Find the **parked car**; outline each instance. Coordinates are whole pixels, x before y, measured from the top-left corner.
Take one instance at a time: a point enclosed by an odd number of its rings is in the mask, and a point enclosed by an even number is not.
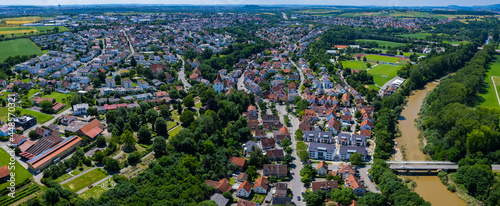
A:
[[[379,191],[379,189],[376,185],[375,189],[378,191]]]
[[[297,200],[300,201],[301,200],[300,196],[297,196]]]

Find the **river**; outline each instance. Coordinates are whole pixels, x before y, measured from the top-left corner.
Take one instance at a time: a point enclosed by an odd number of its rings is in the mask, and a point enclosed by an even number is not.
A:
[[[425,156],[421,150],[419,145],[420,141],[418,137],[419,133],[415,125],[415,118],[417,120],[420,109],[427,94],[437,86],[438,82],[431,82],[426,85],[424,89],[414,91],[412,95],[408,99],[407,103],[399,118],[398,126],[401,132],[401,137],[397,138],[396,154],[392,157],[395,161],[403,161],[403,156],[400,149],[404,148],[406,159],[408,161],[425,161]],[[407,176],[405,177],[415,181],[417,186],[416,186],[415,191],[427,201],[428,201],[433,205],[443,205],[464,206],[467,204],[455,194],[449,191],[446,186],[442,184],[437,176]]]

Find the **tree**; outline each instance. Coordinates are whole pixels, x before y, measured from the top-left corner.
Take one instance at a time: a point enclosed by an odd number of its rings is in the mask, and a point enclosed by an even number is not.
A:
[[[43,112],[48,113],[52,113],[52,109],[53,103],[47,100],[43,100],[45,101],[42,101],[39,105],[42,109]]]
[[[136,141],[132,132],[128,130],[125,130],[121,136],[121,140],[124,144],[124,148],[129,151],[131,151],[135,149],[135,145]]]
[[[358,119],[361,117],[361,113],[360,110],[356,110],[355,115],[354,117]]]
[[[312,179],[311,175],[309,174],[305,174],[305,175],[301,177],[301,182],[305,184],[303,185],[309,185],[311,183]]]
[[[305,150],[300,150],[302,151],[298,151],[298,155],[302,162],[306,162],[309,158],[309,153]]]
[[[93,116],[98,116],[98,113],[97,108],[91,107],[89,107],[87,111],[88,115]]]
[[[329,195],[332,200],[339,203],[341,205],[350,205],[355,198],[356,198],[354,194],[352,189],[349,187],[345,187],[341,189],[332,190],[334,191]]]
[[[158,117],[155,122],[156,131],[158,135],[164,136],[168,135],[167,132],[168,132],[167,129],[167,125],[164,119],[162,118],[164,117]]]
[[[189,110],[185,110],[180,116],[180,121],[182,122],[182,126],[185,127],[189,127],[194,120],[195,120],[194,116],[194,112],[193,112]]]
[[[137,133],[137,136],[139,140],[139,142],[144,143],[148,143],[151,139],[151,133],[149,129],[145,126],[144,125],[142,126],[141,127]]]
[[[166,153],[166,142],[165,138],[161,136],[157,136],[153,141],[153,149],[156,155],[160,156]]]
[[[356,165],[362,165],[363,163],[363,159],[361,154],[356,152],[354,153],[350,156],[350,160],[351,164]]]
[[[232,199],[232,193],[228,192],[223,192],[223,194],[222,194],[225,198],[230,199]]]
[[[193,95],[189,95],[185,97],[182,102],[185,107],[190,108],[194,106],[195,105],[194,103],[194,99]]]
[[[281,145],[280,146],[284,148],[285,148],[291,145],[290,139],[289,138],[285,138],[284,140],[283,138]]]
[[[303,141],[303,133],[301,129],[297,129],[295,132],[295,140],[298,141]]]
[[[107,169],[111,171],[118,171],[120,170],[120,166],[118,161],[116,159],[110,158],[106,158],[105,166],[106,168]]]
[[[165,118],[169,118],[171,115],[170,110],[168,105],[161,105],[160,108],[160,116],[164,117]]]
[[[155,109],[151,108],[152,109],[148,109],[146,112],[146,120],[151,123],[152,123],[156,120],[158,116],[158,112]]]
[[[325,197],[324,192],[325,194],[325,191],[319,190],[318,191],[312,192],[309,191],[305,193],[303,197],[307,204],[305,205],[310,206],[316,206],[323,205],[324,203]]]
[[[248,176],[248,181],[252,181],[256,178],[257,178],[258,175],[256,166],[250,166],[245,172]]]
[[[387,202],[387,200],[385,196],[379,193],[367,192],[363,197],[358,200],[358,205],[363,206],[384,206],[388,205]]]
[[[44,198],[46,202],[54,204],[58,202],[59,202],[60,196],[60,195],[59,191],[53,188],[48,188],[45,192]]]
[[[137,62],[133,56],[131,59],[131,64],[130,62],[131,66],[136,67],[137,66]]]
[[[28,135],[30,139],[31,138],[34,139],[38,138],[38,135],[35,130],[31,130]]]

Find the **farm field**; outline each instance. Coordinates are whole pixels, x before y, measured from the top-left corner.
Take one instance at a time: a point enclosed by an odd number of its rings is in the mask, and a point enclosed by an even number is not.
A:
[[[8,18],[4,18],[0,19],[0,26],[18,26],[23,24],[30,23],[42,20],[47,18],[48,17],[33,16],[29,16],[27,17],[20,17]]]
[[[30,36],[37,33],[42,32],[48,33],[52,32],[55,27],[59,27],[59,32],[62,32],[69,31],[69,29],[63,26],[31,26],[27,27],[0,27],[0,35],[4,35],[6,37],[12,37],[12,33],[14,37]]]
[[[38,112],[27,109],[17,107],[14,109],[22,111],[21,112],[21,115],[26,114],[34,116],[37,118],[37,122],[38,124],[42,124],[45,123],[53,118],[53,116],[51,115]],[[8,110],[8,108],[6,107],[1,107],[0,110],[0,120],[7,122]]]
[[[359,61],[341,61],[343,68],[350,68],[354,70],[366,70],[367,68],[367,66],[365,62]]]
[[[5,49],[0,49],[0,62],[2,62],[10,56],[21,55],[30,55],[34,54],[38,55],[42,53],[42,52],[31,40],[27,39],[14,39],[16,40],[12,40],[4,41],[0,42],[0,48],[7,48]]]
[[[23,181],[33,176],[32,175],[32,174],[19,163],[16,160],[15,166],[15,170],[9,171],[15,173],[15,181],[16,185],[18,185]],[[10,157],[9,153],[2,148],[0,150],[0,167],[7,165],[10,163]],[[1,184],[0,185],[0,190],[5,188],[9,186],[10,182],[5,182]]]
[[[397,35],[401,37],[412,38],[419,39],[423,39],[427,36],[432,35],[429,33],[414,33],[416,34],[411,34]]]
[[[490,64],[489,69],[486,73],[486,76],[484,80],[486,87],[480,91],[477,100],[476,106],[482,107],[493,108],[499,108],[500,105],[499,105],[496,94],[491,77],[494,76],[500,76],[500,55],[495,55],[494,57],[494,61]],[[496,86],[497,86],[496,90],[500,89],[500,77],[495,77],[497,78],[494,78]]]
[[[404,18],[409,17],[413,18],[430,17],[430,14],[426,12],[408,11],[404,12],[396,12],[392,13],[392,12],[388,15],[395,17],[399,17]]]
[[[385,83],[393,78],[397,75],[397,71],[402,67],[398,66],[389,65],[381,64],[380,64],[375,67],[369,70],[368,69],[368,73],[372,75],[375,83],[376,84],[380,86],[384,85]]]
[[[387,62],[394,63],[398,62],[401,58],[397,57],[381,56],[377,55],[365,55],[365,57],[369,60],[378,61],[382,61]]]
[[[366,39],[359,39],[355,41],[363,41],[368,42],[366,41],[378,42],[376,43],[380,46],[378,47],[392,47],[390,48],[395,47],[404,46],[405,44],[403,43],[387,41],[380,40]]]
[[[106,177],[107,175],[99,169],[95,169],[73,180],[62,185],[63,187],[68,189],[72,191],[72,192],[76,192],[88,186],[93,183],[98,181]]]

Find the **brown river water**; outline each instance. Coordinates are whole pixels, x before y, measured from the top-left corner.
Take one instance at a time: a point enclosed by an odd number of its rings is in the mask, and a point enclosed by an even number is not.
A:
[[[404,145],[406,156],[406,161],[425,161],[425,156],[420,149],[418,135],[419,133],[415,125],[415,119],[417,119],[420,109],[427,94],[437,86],[438,82],[430,82],[421,90],[417,90],[409,97],[406,105],[399,118],[398,126],[402,133],[401,137],[396,139],[398,152],[395,154],[393,158],[398,161],[402,161],[402,156],[400,150]],[[429,201],[432,205],[443,206],[443,205],[450,206],[466,206],[465,202],[459,198],[456,194],[449,191],[446,186],[442,184],[437,176],[404,176],[407,178],[414,180],[416,183],[415,191],[427,201]]]

